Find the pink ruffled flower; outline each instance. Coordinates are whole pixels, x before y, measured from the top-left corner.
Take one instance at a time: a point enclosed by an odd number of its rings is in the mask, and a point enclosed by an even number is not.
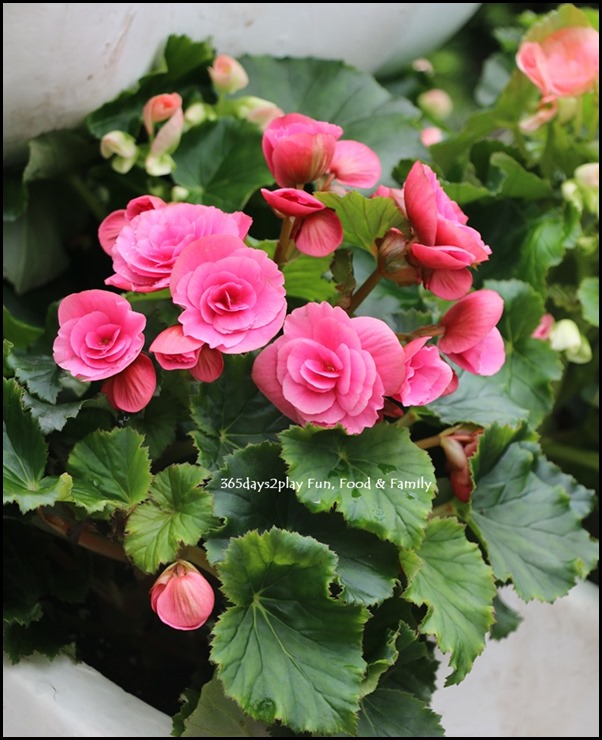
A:
[[[538,325],[531,335],[532,338],[542,340],[546,340],[550,338],[550,335],[555,323],[555,318],[549,313],[547,313],[542,316]]]
[[[202,574],[192,565],[188,561],[179,560],[166,568],[155,582],[151,590],[151,607],[157,614],[162,622],[175,629],[184,630],[194,630],[199,628],[207,621],[214,607],[215,597],[212,587]]]
[[[143,109],[143,119],[144,125],[149,136],[152,139],[154,135],[154,125],[169,119],[175,114],[182,109],[182,97],[177,93],[164,93],[150,98],[146,103]]]
[[[551,97],[579,96],[594,89],[599,79],[599,33],[590,27],[566,27],[558,30],[539,42],[527,41],[520,45],[516,58],[517,66],[541,92],[544,99]]]
[[[160,333],[149,347],[149,351],[154,353],[158,363],[163,369],[170,370],[187,369],[198,380],[205,382],[211,382],[217,379],[223,371],[224,363],[222,354],[217,350],[212,349],[203,341],[184,335],[182,326],[178,324],[167,329]]]
[[[104,380],[119,373],[129,366],[140,355],[144,342],[145,316],[133,311],[127,300],[111,292],[102,290],[89,290],[69,295],[61,301],[58,311],[59,331],[53,346],[53,356],[57,365],[84,381]]]
[[[505,363],[505,351],[503,339],[496,325],[503,314],[503,301],[500,295],[494,291],[485,289],[474,292],[461,299],[445,313],[438,324],[445,330],[438,343],[438,349],[445,354],[450,360],[471,373],[487,376],[497,373]]]
[[[310,194],[294,188],[283,188],[275,191],[261,190],[262,195],[271,207],[283,216],[296,218],[291,235],[299,251],[310,256],[321,257],[332,253],[343,242],[343,228],[336,214]]]
[[[167,207],[167,203],[160,198],[149,195],[143,195],[129,201],[126,209],[120,209],[113,212],[106,217],[101,223],[98,230],[99,241],[103,249],[108,255],[112,255],[112,250],[121,231],[134,217],[145,211]]]
[[[452,368],[441,359],[438,348],[433,345],[425,346],[430,337],[423,337],[412,340],[404,346],[405,368],[405,377],[400,389],[393,397],[405,406],[418,406],[430,403],[445,394],[452,381],[454,374]]]
[[[403,192],[405,212],[416,235],[416,239],[410,246],[410,253],[416,264],[422,268],[424,285],[436,295],[447,300],[452,300],[465,296],[472,284],[472,275],[467,268],[488,259],[492,249],[483,243],[479,232],[466,225],[468,219],[459,206],[446,195],[431,168],[417,161],[411,169],[405,182]]]
[[[186,336],[205,342],[210,347],[225,353],[236,354],[258,349],[271,340],[281,328],[286,311],[284,277],[274,262],[263,251],[247,247],[239,237],[228,235],[215,235],[202,238],[188,245],[174,263],[170,286],[173,301],[185,309],[179,318]]]
[[[258,387],[281,412],[299,424],[312,423],[325,427],[340,425],[353,435],[375,424],[384,405],[384,397],[396,393],[403,382],[404,352],[395,334],[383,321],[369,317],[350,318],[342,309],[324,302],[308,304],[293,311],[286,319],[282,336],[262,351],[254,363],[252,377]]]
[[[152,398],[156,388],[156,375],[154,367],[149,357],[141,353],[134,361],[118,374],[113,376],[104,382],[101,390],[107,397],[113,408],[129,413],[136,413],[145,408]]]
[[[152,203],[150,209],[144,210],[131,217],[126,208],[125,223],[117,235],[111,251],[115,273],[104,282],[109,285],[138,292],[153,292],[168,287],[174,262],[185,246],[204,236],[216,234],[230,235],[243,238],[247,235],[252,219],[242,212],[228,214],[215,207],[185,203],[176,203],[163,206]],[[110,240],[107,234],[109,227],[116,227],[119,216],[105,227],[103,237],[108,246]]]
[[[226,54],[221,54],[215,58],[213,66],[208,68],[208,72],[216,91],[222,93],[233,93],[245,88],[249,82],[248,75],[242,66],[237,60]]]

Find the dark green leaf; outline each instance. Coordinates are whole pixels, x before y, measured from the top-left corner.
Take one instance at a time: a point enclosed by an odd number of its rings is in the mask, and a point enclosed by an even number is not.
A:
[[[3,338],[11,342],[16,347],[21,348],[25,348],[31,344],[43,334],[43,328],[30,325],[12,316],[6,306],[3,306]]]
[[[329,596],[329,587],[335,576],[336,556],[325,546],[308,537],[275,529],[261,535],[254,531],[232,541],[219,569],[224,593],[233,603],[219,619],[215,628],[212,655],[227,695],[235,699],[250,717],[270,723],[280,720],[296,731],[322,732],[328,735],[340,730],[354,732],[359,695],[365,664],[361,656],[361,633],[367,614],[362,607],[341,605]]]
[[[554,211],[547,211],[539,220],[532,219],[528,232],[520,247],[520,256],[516,269],[516,274],[529,283],[541,294],[545,296],[547,286],[546,277],[550,268],[560,264],[565,254],[567,237],[565,223],[562,215]]]
[[[475,659],[482,651],[485,645],[485,636],[493,622],[493,611],[492,602],[496,592],[492,570],[485,563],[477,546],[466,539],[464,529],[454,518],[431,520],[427,528],[425,539],[416,551],[402,551],[400,559],[409,583],[403,597],[414,604],[428,606],[427,615],[420,625],[420,633],[434,635],[442,652],[451,652],[450,664],[454,669],[452,674],[447,678],[446,685],[459,683],[470,670]]]
[[[152,478],[147,450],[142,445],[144,441],[143,437],[131,428],[122,428],[110,432],[100,431],[94,432],[76,444],[69,458],[67,467],[73,478],[72,498],[90,513],[103,510],[128,509],[146,498]]]
[[[13,221],[22,215],[27,206],[27,188],[23,181],[23,175],[21,171],[17,171],[5,170],[3,178],[3,221]]]
[[[253,443],[275,438],[275,433],[287,427],[290,423],[262,394],[251,379],[251,370],[254,360],[253,354],[242,356],[229,356],[225,358],[224,372],[218,380],[210,384],[201,384],[197,395],[191,398],[192,419],[197,428],[191,435],[199,452],[199,463],[212,470],[219,466],[224,455]]]
[[[61,371],[52,357],[48,355],[30,352],[24,350],[14,349],[9,361],[12,366],[19,381],[25,384],[30,392],[36,395],[41,399],[50,403],[55,403],[61,388],[60,382]]]
[[[517,198],[531,200],[539,200],[553,197],[553,191],[549,183],[523,167],[515,158],[504,152],[499,151],[493,153],[490,158],[490,172],[487,186],[494,195],[506,198]]]
[[[44,179],[52,179],[69,174],[80,169],[91,162],[99,156],[97,144],[72,131],[58,130],[42,134],[29,141],[29,158],[23,174],[24,183]]]
[[[41,401],[37,398],[27,393],[24,393],[24,406],[29,409],[33,417],[37,421],[41,431],[45,436],[54,431],[61,431],[67,422],[68,419],[77,417],[84,401],[82,401],[54,404]]]
[[[578,290],[578,297],[582,307],[583,316],[586,321],[593,326],[599,327],[599,277],[587,277],[582,280]]]
[[[550,601],[568,592],[578,578],[585,576],[597,561],[597,548],[580,525],[579,518],[572,509],[570,496],[554,479],[551,485],[536,474],[537,456],[532,443],[513,442],[508,448],[495,467],[489,472],[476,480],[476,488],[472,496],[472,509],[470,525],[484,545],[497,578],[504,582],[511,578],[518,593],[526,601],[534,598]],[[542,476],[549,470],[544,466]]]
[[[382,424],[366,430],[358,435],[347,435],[340,429],[326,430],[309,425],[303,428],[294,427],[279,435],[290,477],[297,482],[297,497],[313,512],[328,511],[335,505],[350,525],[374,533],[380,538],[405,547],[416,546],[421,540],[434,493],[435,481],[433,468],[429,455],[414,445],[407,430]]]
[[[391,227],[398,227],[407,222],[391,198],[367,198],[354,191],[342,196],[333,193],[321,192],[315,193],[315,197],[336,213],[342,223],[345,241],[352,245],[361,247],[375,256],[377,249],[374,241],[383,236]]]
[[[38,654],[44,655],[52,659],[62,652],[72,639],[72,635],[64,625],[57,624],[56,622],[50,623],[46,620],[42,620],[30,624],[26,627],[18,624],[11,624],[6,626],[3,633],[3,649],[13,664],[17,663],[23,658]]]
[[[432,646],[422,640],[418,639],[417,633],[402,621],[395,646],[399,656],[390,670],[386,673],[381,682],[381,688],[393,688],[413,694],[418,698],[428,703],[435,689],[436,683],[437,660],[433,656]]]
[[[362,699],[358,723],[357,737],[439,737],[444,736],[444,731],[441,725],[439,716],[429,708],[427,704],[410,694],[395,689],[380,688]]]
[[[150,488],[150,497],[148,501],[136,507],[128,519],[124,545],[127,553],[138,567],[145,572],[155,572],[162,563],[167,563],[177,559],[179,549],[183,545],[195,545],[204,534],[217,523],[212,516],[212,497],[200,487],[209,474],[203,467],[184,464],[170,466],[158,473]]]
[[[498,594],[494,599],[493,603],[494,609],[495,621],[491,628],[490,633],[491,637],[496,640],[500,640],[506,637],[517,629],[522,621],[522,617],[505,603]]]
[[[261,146],[261,133],[256,126],[245,121],[233,119],[221,119],[217,121],[207,122],[190,130],[182,137],[179,147],[173,156],[176,166],[173,176],[175,183],[190,190],[193,201],[216,206],[228,212],[242,208],[255,190],[272,182],[272,177],[266,165]]]

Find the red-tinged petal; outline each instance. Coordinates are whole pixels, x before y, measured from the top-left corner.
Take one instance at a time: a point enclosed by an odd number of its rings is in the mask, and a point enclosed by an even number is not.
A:
[[[294,217],[305,217],[317,212],[325,210],[326,206],[310,194],[295,188],[282,188],[275,191],[270,191],[266,189],[261,189],[261,193],[268,204],[275,210],[285,216]]]
[[[456,300],[465,296],[472,286],[472,274],[467,268],[450,270],[444,269],[426,271],[424,278],[424,286],[437,296],[445,300]]]
[[[434,245],[437,228],[437,206],[436,195],[423,164],[417,161],[412,167],[404,183],[403,196],[406,213],[421,242],[427,245]]]
[[[370,317],[354,317],[351,321],[352,326],[360,338],[362,349],[367,351],[372,357],[382,381],[385,395],[392,395],[399,389],[404,377],[404,350],[395,334],[383,321]]]
[[[547,72],[547,68],[545,56],[539,43],[531,42],[525,42],[520,47],[516,57],[516,62],[518,67],[529,79],[536,86],[546,95],[550,93],[551,87]]]
[[[493,290],[483,289],[466,296],[448,310],[440,320],[439,325],[445,329],[445,333],[438,343],[439,349],[446,354],[464,352],[474,346],[487,336],[501,318],[504,306],[502,297]]]
[[[207,621],[214,607],[215,597],[212,587],[202,574],[187,561],[180,560],[166,568],[158,578],[151,590],[151,607],[163,622],[172,628],[186,631],[198,629]]]
[[[126,217],[126,209],[120,209],[109,214],[101,223],[98,230],[98,236],[101,247],[108,255],[111,255],[113,247],[122,229],[128,221]]]
[[[336,140],[330,135],[303,133],[297,133],[279,141],[273,152],[272,159],[273,174],[277,183],[282,187],[290,187],[311,182],[328,172],[334,155]]]
[[[460,353],[446,353],[450,360],[469,372],[479,375],[485,376],[489,376],[493,375],[499,371],[505,362],[505,351],[503,339],[498,329],[494,327],[484,338],[475,345]]]
[[[452,245],[462,249],[473,255],[472,263],[479,263],[487,260],[491,252],[490,247],[484,243],[479,232],[469,226],[446,219],[439,218],[437,223],[436,246]]]
[[[336,143],[334,155],[330,166],[330,170],[339,182],[350,187],[363,188],[369,188],[374,186],[381,176],[382,168],[380,160],[377,154],[365,144],[351,140],[343,140]]]
[[[153,141],[150,148],[150,154],[156,157],[166,154],[172,153],[177,147],[180,141],[184,123],[184,115],[181,108],[176,110],[166,123],[161,127]]]
[[[159,197],[150,195],[143,195],[129,201],[126,208],[126,217],[128,221],[130,221],[142,212],[149,210],[156,210],[161,208],[165,208],[168,204]]]
[[[459,383],[459,379],[455,371],[454,372],[452,368],[452,376],[450,381],[448,385],[441,395],[442,398],[453,393],[458,389]]]
[[[427,268],[436,270],[440,269],[457,270],[471,265],[474,260],[473,255],[464,249],[453,246],[427,246],[415,243],[410,245],[409,249],[412,255],[420,265]]]
[[[334,212],[329,209],[315,213],[303,219],[294,237],[296,246],[302,253],[316,257],[326,256],[334,252],[343,240],[343,229],[339,219]]]
[[[106,380],[101,389],[106,395],[113,408],[130,413],[135,413],[145,408],[153,396],[156,386],[156,374],[151,359],[141,353],[129,366],[116,375]]]
[[[224,366],[224,361],[222,353],[217,350],[212,349],[205,344],[200,350],[197,363],[194,367],[188,370],[194,378],[199,381],[208,383],[217,380],[223,372]]]
[[[165,354],[175,354],[193,351],[202,347],[204,343],[202,341],[183,335],[182,326],[178,324],[167,328],[157,336],[149,348],[150,352]]]

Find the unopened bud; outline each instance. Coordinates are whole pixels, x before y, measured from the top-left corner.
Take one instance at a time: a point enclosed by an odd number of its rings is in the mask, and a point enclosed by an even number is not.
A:
[[[443,132],[440,128],[436,127],[427,127],[422,129],[420,133],[420,138],[422,145],[428,148],[433,145],[440,143],[443,139]]]
[[[412,69],[418,72],[430,75],[434,74],[434,69],[432,63],[428,59],[424,58],[418,58],[413,61],[411,65]]]
[[[382,276],[399,284],[407,285],[420,283],[421,279],[419,271],[407,262],[407,248],[408,244],[404,235],[398,229],[392,228],[384,236],[378,248],[378,267],[379,271]]]
[[[443,120],[449,117],[453,110],[453,103],[451,98],[448,93],[440,89],[434,88],[419,95],[417,100],[418,104],[423,111],[434,118],[439,120]]]
[[[212,107],[200,101],[190,105],[184,113],[184,120],[185,128],[188,129],[194,126],[199,125],[207,120],[214,120],[216,117],[215,113]]]
[[[258,126],[263,131],[269,124],[273,120],[284,115],[284,112],[276,105],[270,101],[255,97],[251,96],[241,98],[236,101],[238,108],[238,113],[241,117]]]
[[[105,134],[102,139],[100,145],[101,156],[106,159],[113,157],[111,165],[114,170],[122,174],[126,174],[133,166],[137,158],[138,150],[135,140],[130,134],[119,130],[115,130]]]
[[[237,60],[227,55],[223,54],[216,57],[213,66],[209,67],[208,71],[214,87],[217,92],[222,93],[234,93],[244,88],[248,85],[249,80],[246,72]]]

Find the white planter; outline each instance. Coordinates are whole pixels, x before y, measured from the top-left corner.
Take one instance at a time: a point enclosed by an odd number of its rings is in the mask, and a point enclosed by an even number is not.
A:
[[[343,59],[367,71],[395,67],[438,46],[456,31],[472,14],[481,3],[297,3],[4,3],[4,155],[29,138],[47,130],[74,126],[88,113],[130,85],[148,70],[162,43],[170,33],[185,33],[198,41],[211,36],[218,51],[238,55],[248,52]]]
[[[584,582],[552,606],[533,602],[526,606],[505,588],[505,600],[524,615],[524,622],[514,634],[500,642],[490,642],[467,679],[458,686],[437,690],[433,702],[434,709],[441,713],[448,737],[598,737],[598,642],[599,596],[597,587]],[[117,687],[88,666],[74,664],[64,656],[51,663],[42,659],[26,660],[15,666],[4,664],[4,737],[169,737],[171,728],[171,719]],[[446,670],[442,667],[439,678],[440,686]]]

